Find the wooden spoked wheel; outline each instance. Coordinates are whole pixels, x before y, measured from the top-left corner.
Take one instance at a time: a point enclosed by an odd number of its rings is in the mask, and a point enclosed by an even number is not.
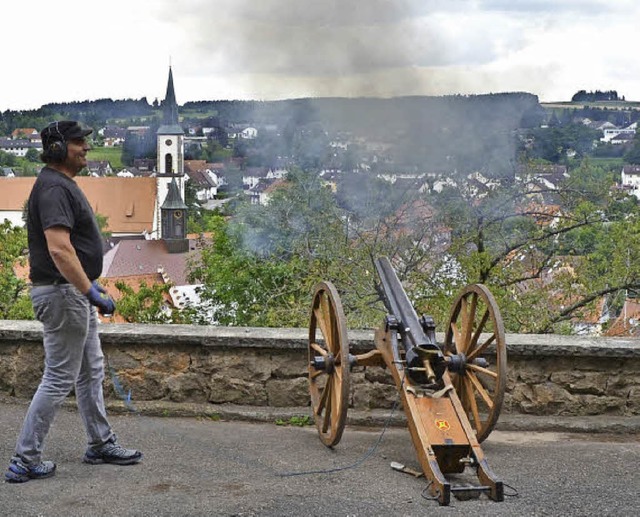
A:
[[[346,321],[339,296],[334,286],[329,282],[321,282],[316,285],[311,309],[309,331],[309,381],[312,409],[320,439],[327,447],[332,447],[340,441],[345,425],[347,412],[350,376],[349,354]]]
[[[483,284],[473,284],[463,289],[453,306],[445,334],[444,351],[447,356],[458,355],[463,359],[461,368],[451,374],[451,381],[480,443],[487,438],[497,422],[503,401],[506,383],[507,356],[503,322],[498,307],[492,294]]]

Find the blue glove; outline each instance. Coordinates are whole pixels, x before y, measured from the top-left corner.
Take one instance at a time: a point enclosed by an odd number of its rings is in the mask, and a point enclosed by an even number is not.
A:
[[[115,311],[115,303],[106,292],[104,288],[94,281],[90,289],[86,294],[86,296],[92,305],[96,306],[100,314],[106,316],[111,316]]]

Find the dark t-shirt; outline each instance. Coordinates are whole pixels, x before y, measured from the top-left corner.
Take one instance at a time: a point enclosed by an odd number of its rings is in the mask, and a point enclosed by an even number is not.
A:
[[[33,283],[44,283],[65,282],[64,278],[56,267],[48,251],[44,230],[58,226],[70,229],[70,239],[85,272],[91,281],[97,279],[101,274],[103,262],[102,245],[102,238],[92,210],[85,196],[74,180],[60,172],[48,167],[43,167],[29,196],[27,221],[30,271],[30,278]]]

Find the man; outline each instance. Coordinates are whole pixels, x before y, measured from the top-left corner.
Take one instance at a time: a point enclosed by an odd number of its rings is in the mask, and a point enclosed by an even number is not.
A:
[[[138,463],[142,458],[142,453],[119,445],[106,417],[102,386],[104,375],[103,356],[97,330],[98,320],[96,310],[105,315],[114,313],[115,305],[96,281],[102,271],[102,240],[92,209],[73,178],[87,165],[86,154],[89,148],[86,138],[93,130],[84,128],[74,121],[60,121],[49,124],[41,133],[43,148],[41,159],[45,164],[34,185],[28,203],[27,225],[30,263],[31,297],[35,315],[42,324],[45,361],[43,377],[30,405],[5,478],[7,482],[19,483],[54,475],[56,466],[52,461],[42,461],[44,442],[57,410],[73,387],[88,439],[88,446],[83,461],[91,464],[108,463],[127,465]]]

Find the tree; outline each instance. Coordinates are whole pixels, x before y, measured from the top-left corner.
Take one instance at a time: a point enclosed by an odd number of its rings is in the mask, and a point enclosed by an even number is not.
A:
[[[33,163],[40,163],[40,154],[36,149],[32,148],[29,148],[25,156],[26,160]]]
[[[490,193],[481,199],[464,199],[463,195],[453,203],[456,193],[450,191],[448,200],[439,198],[439,206],[447,224],[456,229],[448,252],[460,267],[456,284],[480,282],[489,285],[506,315],[506,329],[523,332],[548,332],[557,330],[562,323],[593,307],[599,298],[625,290],[637,288],[640,277],[638,262],[638,210],[636,204],[609,194],[607,181],[590,164],[584,163],[561,188],[532,190],[533,184],[522,183]],[[442,313],[442,307],[434,303]]]
[[[339,217],[333,197],[329,189],[325,187],[317,174],[293,168],[288,174],[286,181],[273,191],[268,204],[264,206],[244,204],[237,212],[236,222],[244,227],[244,243],[246,248],[252,250],[257,254],[265,256],[272,255],[288,258],[295,252],[301,251],[306,255],[314,255],[317,251],[317,243],[322,240],[322,235],[332,231]]]
[[[103,239],[107,240],[111,238],[111,232],[105,230],[108,224],[108,217],[103,215],[99,213],[95,213],[95,219]]]
[[[4,151],[0,151],[0,166],[12,167],[16,166],[18,162],[16,156],[10,153]]]
[[[625,154],[623,158],[625,162],[631,164],[640,165],[640,133],[636,133],[633,142],[631,149]]]
[[[556,164],[567,157],[567,151],[572,150],[576,152],[578,158],[590,155],[594,152],[594,142],[598,141],[600,136],[599,132],[580,123],[573,123],[565,125],[558,124],[552,127],[531,129],[528,133],[529,138],[534,142],[522,150],[525,160],[536,159],[540,158]]]
[[[293,309],[294,313],[297,306],[296,264],[259,256],[243,247],[241,234],[227,224],[221,216],[214,216],[209,223],[209,229],[213,231],[213,243],[203,249],[201,259],[191,270],[190,280],[203,284],[200,294],[202,300],[206,303],[206,307],[201,309],[195,319],[198,323],[227,325],[276,326],[300,323],[293,317],[286,317],[284,308]]]
[[[430,210],[419,197],[415,188],[389,190],[389,184],[375,180],[368,183],[361,178],[354,183],[352,195],[346,194],[343,203],[349,198],[352,203],[339,206],[329,190],[317,175],[297,169],[289,174],[286,184],[274,192],[266,206],[240,205],[230,222],[218,217],[213,219],[213,244],[203,250],[202,259],[192,272],[192,278],[205,284],[201,296],[208,301],[208,319],[221,324],[306,326],[313,287],[321,280],[333,282],[339,291],[350,326],[369,327],[378,323],[384,315],[374,264],[375,259],[383,255],[388,256],[401,268],[400,277],[406,277],[413,268],[420,269],[436,238],[430,219]],[[354,198],[359,184],[359,202]]]
[[[16,276],[13,269],[16,262],[26,265],[25,251],[27,247],[27,239],[26,230],[20,227],[14,226],[6,218],[0,225],[0,319],[33,319],[33,313],[29,296],[27,284]]]
[[[179,310],[171,307],[166,301],[170,286],[165,284],[161,285],[147,285],[146,282],[141,282],[137,290],[122,281],[116,281],[115,286],[121,294],[117,301],[117,313],[123,317],[127,323],[152,323],[156,324],[185,323],[189,322],[189,313],[181,314]]]

